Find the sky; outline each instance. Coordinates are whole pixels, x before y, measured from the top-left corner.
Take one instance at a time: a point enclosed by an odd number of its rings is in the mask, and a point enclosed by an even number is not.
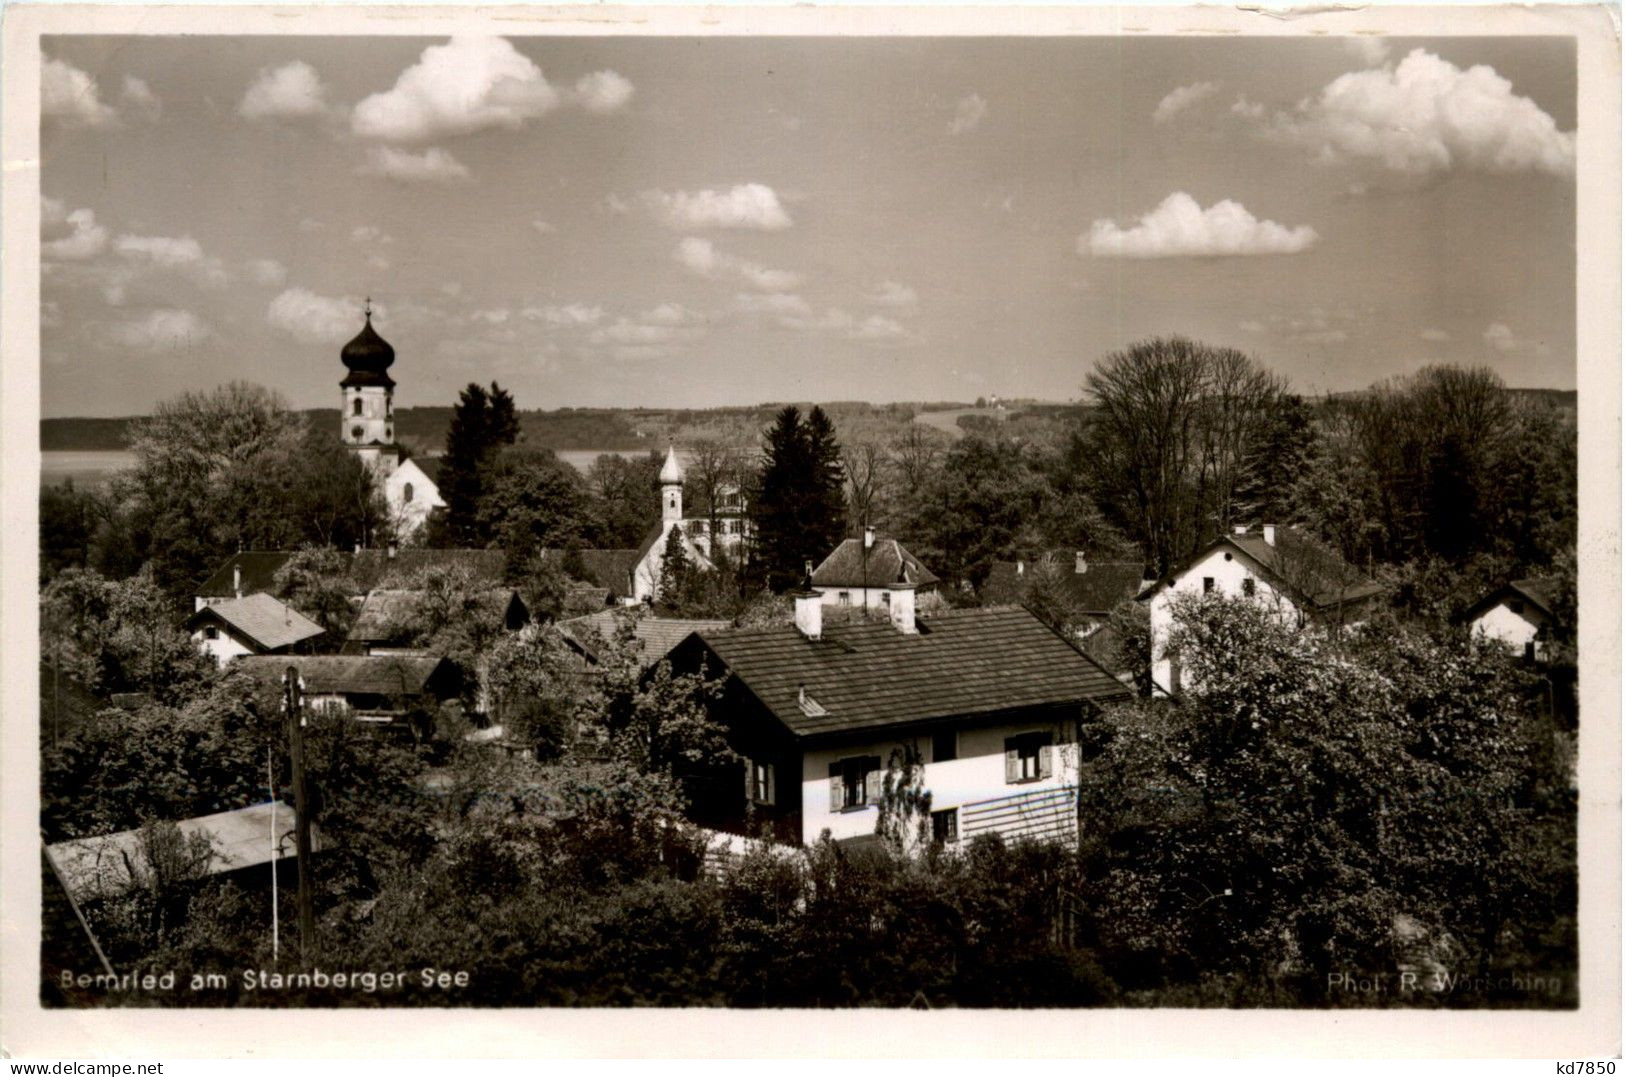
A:
[[[1575,387],[1575,48],[1569,38],[683,38],[71,37],[42,40],[42,411],[47,417],[138,414],[181,392],[243,378],[275,388],[295,407],[336,406],[342,344],[361,328],[363,298],[372,297],[375,327],[395,346],[398,406],[449,405],[468,381],[501,382],[524,409],[585,406],[707,407],[791,400],[969,400],[982,395],[1078,400],[1092,364],[1142,338],[1177,334],[1245,351],[1306,394],[1354,389],[1440,361],[1489,366],[1515,387]]]

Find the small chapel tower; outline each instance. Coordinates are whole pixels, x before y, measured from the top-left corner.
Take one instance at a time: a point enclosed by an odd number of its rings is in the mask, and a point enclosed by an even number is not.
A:
[[[369,300],[364,310],[366,321],[360,333],[343,347],[340,358],[349,372],[341,382],[341,426],[343,442],[383,476],[389,475],[397,465],[400,453],[394,439],[393,390],[395,384],[387,372],[394,361],[394,349],[373,328],[370,321],[371,307]]]
[[[680,523],[683,519],[682,489],[684,480],[684,473],[676,455],[674,446],[669,446],[667,455],[659,475],[659,480],[662,490],[662,525],[675,522]]]

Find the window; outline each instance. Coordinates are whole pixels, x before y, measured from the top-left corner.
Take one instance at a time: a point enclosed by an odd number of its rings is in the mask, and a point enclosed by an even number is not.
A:
[[[1256,580],[1251,577],[1245,577],[1242,582],[1242,592],[1244,596],[1253,597],[1256,593]]]
[[[359,396],[353,399],[353,406],[352,415],[358,417],[363,415],[363,401]]]
[[[403,502],[408,503],[412,502],[414,497],[414,488],[412,483],[408,482],[403,485]]]
[[[947,844],[957,842],[958,838],[958,818],[957,807],[943,810],[933,811],[931,815],[932,831],[932,839],[935,844]]]
[[[848,757],[829,765],[830,787],[830,810],[834,812],[860,809],[879,802],[882,794],[882,778],[881,759],[876,756]]]
[[[1213,592],[1215,588],[1215,580],[1213,576],[1203,577],[1203,593],[1206,594]]]
[[[751,801],[757,804],[770,805],[775,802],[774,768],[772,764],[752,760],[747,762],[747,772],[749,784],[748,794]]]
[[[945,762],[957,759],[957,730],[945,730],[932,733],[932,762]]]
[[[1040,733],[1035,732],[1007,738],[1005,742],[1005,758],[1006,782],[1010,784],[1035,781],[1053,776],[1053,758],[1052,735],[1046,732]]]
[[[850,606],[850,593],[846,591],[840,591],[837,596],[838,604],[842,606]]]
[[[203,628],[202,634],[204,639],[209,640],[217,640],[219,637],[219,630],[217,626],[209,625]]]

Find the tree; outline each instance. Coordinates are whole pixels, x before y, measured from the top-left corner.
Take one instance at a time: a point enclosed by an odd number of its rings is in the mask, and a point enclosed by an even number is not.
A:
[[[668,531],[660,563],[660,575],[657,599],[663,604],[671,606],[681,605],[693,591],[692,578],[697,571],[687,556],[681,525],[675,525]]]
[[[832,426],[821,408],[814,407],[803,422],[799,409],[792,405],[781,410],[765,433],[765,457],[752,510],[760,566],[771,589],[782,591],[803,577],[806,563],[819,563],[841,541],[845,531],[845,505],[839,451]]]
[[[166,702],[181,703],[208,682],[215,666],[177,625],[173,607],[150,571],[122,581],[108,581],[92,569],[66,569],[41,592],[41,655],[81,682],[89,690],[105,696],[126,692],[147,692]]]
[[[690,461],[686,470],[685,495],[689,515],[694,515],[696,511],[703,514],[708,523],[707,534],[714,536],[719,532],[719,507],[724,494],[729,488],[741,485],[739,473],[739,452],[731,445],[716,437],[693,438],[688,445]]]
[[[848,518],[859,526],[873,526],[877,520],[877,511],[886,494],[886,478],[890,468],[884,447],[876,441],[866,439],[842,450],[843,469],[847,482]]]
[[[663,462],[659,453],[652,453],[630,458],[614,454],[599,455],[587,472],[587,483],[592,497],[593,540],[599,547],[624,549],[637,548],[661,512],[658,474]]]
[[[460,392],[448,431],[438,486],[446,505],[444,515],[434,522],[438,530],[430,536],[435,545],[462,546],[484,546],[493,538],[479,518],[480,505],[490,474],[502,449],[517,442],[519,429],[512,397],[493,382],[489,391],[473,382]]]
[[[510,742],[531,748],[538,760],[557,758],[572,744],[583,713],[579,671],[556,627],[532,624],[499,639],[490,651],[490,689],[493,701],[493,719],[503,725]]]
[[[362,590],[350,574],[350,561],[345,555],[330,547],[308,546],[295,552],[274,574],[273,583],[275,595],[320,625],[326,634],[326,643],[334,648],[347,637],[357,612],[352,597]]]
[[[565,548],[582,543],[583,521],[588,514],[588,498],[580,475],[548,450],[509,449],[494,460],[485,473],[483,492],[476,507],[475,522],[477,533],[506,552],[510,566],[521,565],[548,548]]]
[[[1068,571],[1054,556],[1046,555],[1033,565],[1026,575],[1021,596],[1021,603],[1040,620],[1064,636],[1073,637],[1083,625],[1082,612],[1064,585]]]
[[[94,493],[76,488],[71,478],[59,485],[45,484],[40,488],[40,577],[42,584],[47,583],[61,570],[72,567],[84,567],[90,563],[93,540],[97,531],[100,517]]]

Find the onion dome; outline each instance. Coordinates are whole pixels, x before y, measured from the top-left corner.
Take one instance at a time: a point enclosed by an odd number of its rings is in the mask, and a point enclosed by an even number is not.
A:
[[[361,386],[381,386],[393,389],[394,383],[387,373],[395,358],[394,348],[378,334],[370,324],[370,307],[366,313],[366,322],[361,332],[345,345],[341,352],[341,359],[349,372],[341,383],[342,387]]]
[[[667,455],[659,475],[659,482],[663,485],[681,485],[684,480],[684,473],[676,455],[674,447],[669,446]]]

